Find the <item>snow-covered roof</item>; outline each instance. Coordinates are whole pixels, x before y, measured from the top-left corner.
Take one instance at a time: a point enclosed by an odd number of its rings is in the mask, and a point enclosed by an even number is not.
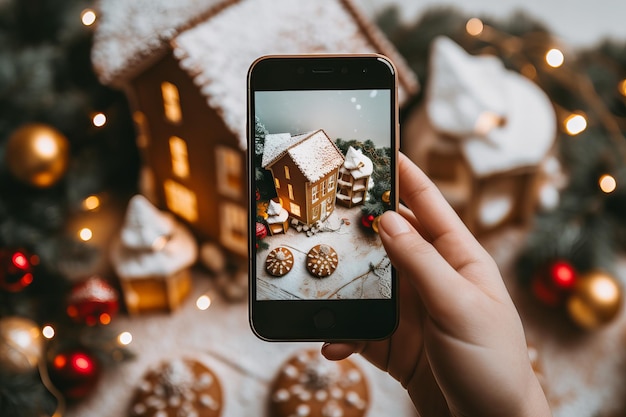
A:
[[[475,56],[468,53],[459,45],[447,37],[437,37],[433,43],[431,51],[431,74],[426,90],[426,112],[435,130],[458,139],[460,147],[472,171],[480,178],[515,168],[534,166],[541,162],[553,145],[556,137],[556,114],[548,96],[531,80],[505,67],[501,60],[493,56]],[[505,123],[494,123],[489,120],[501,120]]]
[[[264,143],[262,161],[261,166],[264,168],[275,161],[279,157],[291,146],[301,140],[303,139],[297,136],[293,136],[289,133],[277,133],[275,134],[268,134],[265,136]]]
[[[183,0],[175,2],[164,0],[101,0],[101,20],[94,39],[92,59],[100,80],[107,84],[123,84],[126,78],[134,76],[138,70],[133,68],[150,60],[150,53],[171,47],[182,68],[188,71],[211,107],[218,111],[229,129],[237,136],[241,149],[246,149],[246,77],[249,66],[257,57],[268,54],[320,53],[381,53],[388,56],[398,68],[400,104],[417,91],[417,80],[400,55],[377,27],[363,16],[350,0],[326,0],[304,1],[282,0]]]
[[[322,129],[316,131],[294,136],[291,141],[283,141],[283,148],[278,148],[272,151],[276,155],[272,160],[268,160],[264,167],[269,166],[280,159],[287,153],[305,177],[310,182],[316,182],[323,177],[332,171],[340,167],[344,161],[344,157],[341,152],[330,139]]]
[[[350,146],[346,152],[345,161],[343,165],[343,168],[350,172],[351,176],[356,179],[364,178],[371,175],[373,171],[373,163],[368,157],[364,155],[360,149],[358,150],[351,146]]]

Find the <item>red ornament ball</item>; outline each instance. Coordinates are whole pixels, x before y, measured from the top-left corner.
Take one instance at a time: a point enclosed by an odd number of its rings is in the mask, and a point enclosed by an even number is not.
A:
[[[532,284],[532,290],[535,296],[546,305],[551,306],[557,306],[563,303],[568,295],[573,289],[576,283],[577,274],[575,269],[569,262],[562,260],[557,260],[550,263],[545,267],[539,270],[537,274],[533,277]]]
[[[266,237],[268,232],[266,226],[259,222],[256,222],[256,229],[255,231],[257,240],[258,239],[262,239]]]
[[[0,249],[0,289],[11,292],[20,292],[31,284],[34,279],[34,267],[39,264],[39,260],[38,256],[31,254],[24,250]]]
[[[69,317],[79,323],[93,326],[98,324],[105,325],[109,324],[119,309],[119,294],[107,281],[98,276],[93,276],[88,279],[75,285],[70,292],[67,301],[66,311]]]
[[[97,383],[100,375],[100,367],[95,357],[85,350],[79,349],[72,349],[74,350],[61,351],[54,356],[48,367],[50,378],[55,387],[61,392],[66,399],[73,400],[78,400],[83,398],[90,394]]]
[[[372,227],[372,225],[375,219],[375,216],[372,214],[363,214],[361,218],[361,224],[365,227],[369,229],[373,228]]]

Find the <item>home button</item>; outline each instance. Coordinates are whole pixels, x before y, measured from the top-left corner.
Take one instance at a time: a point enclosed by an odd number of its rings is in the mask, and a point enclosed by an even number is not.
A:
[[[335,324],[335,317],[334,313],[330,310],[326,309],[322,309],[315,314],[313,318],[314,323],[316,328],[322,330],[332,328]]]

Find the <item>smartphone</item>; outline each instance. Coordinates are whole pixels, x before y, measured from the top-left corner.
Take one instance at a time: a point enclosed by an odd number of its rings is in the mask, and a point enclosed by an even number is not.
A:
[[[271,341],[373,340],[386,338],[396,329],[398,318],[396,273],[377,233],[377,222],[383,211],[396,209],[398,204],[397,191],[398,113],[396,68],[386,56],[372,55],[310,55],[264,56],[252,63],[248,72],[248,107],[249,263],[249,317],[252,330],[261,339]]]

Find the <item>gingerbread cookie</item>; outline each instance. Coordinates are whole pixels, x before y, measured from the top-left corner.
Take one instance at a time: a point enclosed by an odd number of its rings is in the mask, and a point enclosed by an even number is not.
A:
[[[270,399],[271,415],[275,417],[300,416],[315,417],[361,417],[365,415],[369,405],[369,394],[365,376],[359,368],[349,359],[336,362],[329,361],[323,357],[318,350],[303,350],[292,357],[283,365],[272,386]]]
[[[320,244],[313,247],[307,254],[306,263],[307,270],[314,276],[320,278],[328,277],[330,275],[336,270],[338,263],[338,256],[336,251],[328,245],[324,244]]]
[[[279,247],[272,250],[268,255],[265,263],[266,267],[266,271],[271,275],[277,277],[281,277],[288,273],[292,269],[293,265],[294,259],[292,252],[288,249],[284,247]]]
[[[130,406],[130,416],[137,417],[177,417],[182,416],[209,417],[220,417],[222,406],[222,392],[221,385],[215,374],[203,364],[193,359],[179,359],[161,364],[158,368],[148,371],[143,377],[141,381]]]

